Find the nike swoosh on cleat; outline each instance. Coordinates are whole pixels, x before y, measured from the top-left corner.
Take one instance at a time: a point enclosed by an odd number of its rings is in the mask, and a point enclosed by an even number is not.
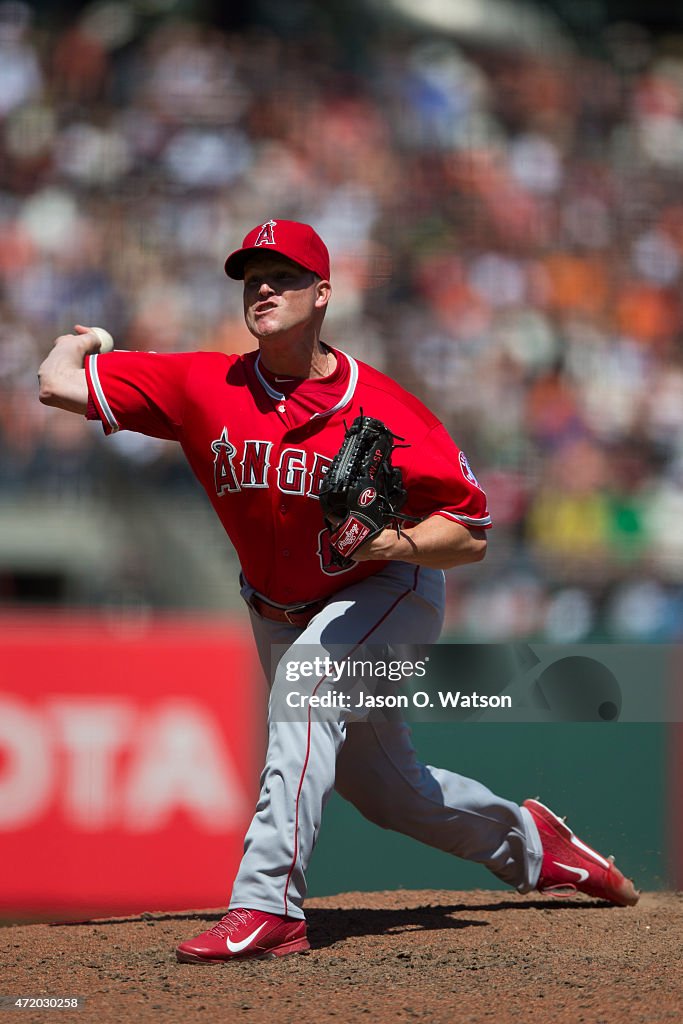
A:
[[[263,922],[254,932],[245,939],[234,944],[228,937],[226,941],[228,950],[232,953],[237,953],[247,948],[255,939],[264,927],[267,922]]]
[[[556,866],[568,871],[574,873],[579,876],[579,881],[584,882],[589,878],[589,873],[587,870],[578,868],[563,864],[558,861],[553,862]]]

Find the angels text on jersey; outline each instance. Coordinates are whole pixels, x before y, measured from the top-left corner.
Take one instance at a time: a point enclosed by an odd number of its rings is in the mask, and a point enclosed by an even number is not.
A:
[[[211,449],[214,455],[214,482],[217,496],[221,497],[228,493],[234,493],[249,488],[268,488],[275,485],[281,492],[292,495],[300,495],[318,499],[322,481],[331,464],[332,460],[316,452],[309,452],[299,447],[283,447],[275,464],[271,462],[273,442],[269,440],[245,439],[241,459],[236,446],[229,438],[227,427],[223,427],[220,437],[211,443]]]

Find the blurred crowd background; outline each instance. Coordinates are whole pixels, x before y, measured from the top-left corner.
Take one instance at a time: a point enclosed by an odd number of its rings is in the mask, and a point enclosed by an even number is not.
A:
[[[254,346],[242,322],[240,288],[223,276],[222,261],[250,227],[273,216],[313,222],[332,252],[334,294],[325,339],[393,375],[436,410],[467,455],[489,497],[494,526],[485,563],[449,573],[449,634],[466,639],[670,641],[683,635],[683,33],[607,19],[598,32],[580,33],[555,10],[483,2],[478,26],[454,24],[449,0],[423,5],[443,18],[400,17],[402,4],[350,3],[256,3],[253,16],[237,4],[234,17],[165,0],[34,6],[12,0],[0,4],[0,603],[6,608],[41,603],[136,608],[229,606],[237,601],[236,567],[227,542],[173,444],[122,434],[106,440],[97,426],[38,404],[35,372],[55,337],[77,322],[108,327],[122,349],[247,351]]]

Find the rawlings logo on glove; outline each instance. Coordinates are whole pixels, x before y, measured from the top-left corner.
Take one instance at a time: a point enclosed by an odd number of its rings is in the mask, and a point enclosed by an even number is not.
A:
[[[347,429],[343,443],[322,482],[319,498],[330,537],[333,557],[337,564],[348,567],[354,563],[351,556],[355,550],[387,527],[401,520],[413,519],[400,513],[407,496],[400,469],[392,465],[391,457],[397,438],[381,420],[366,416],[360,414]]]

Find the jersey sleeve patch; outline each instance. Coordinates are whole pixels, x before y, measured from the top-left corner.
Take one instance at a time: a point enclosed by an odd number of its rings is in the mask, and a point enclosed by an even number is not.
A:
[[[469,482],[480,490],[482,489],[474,473],[464,452],[460,450],[459,457],[460,466],[464,477]]]

